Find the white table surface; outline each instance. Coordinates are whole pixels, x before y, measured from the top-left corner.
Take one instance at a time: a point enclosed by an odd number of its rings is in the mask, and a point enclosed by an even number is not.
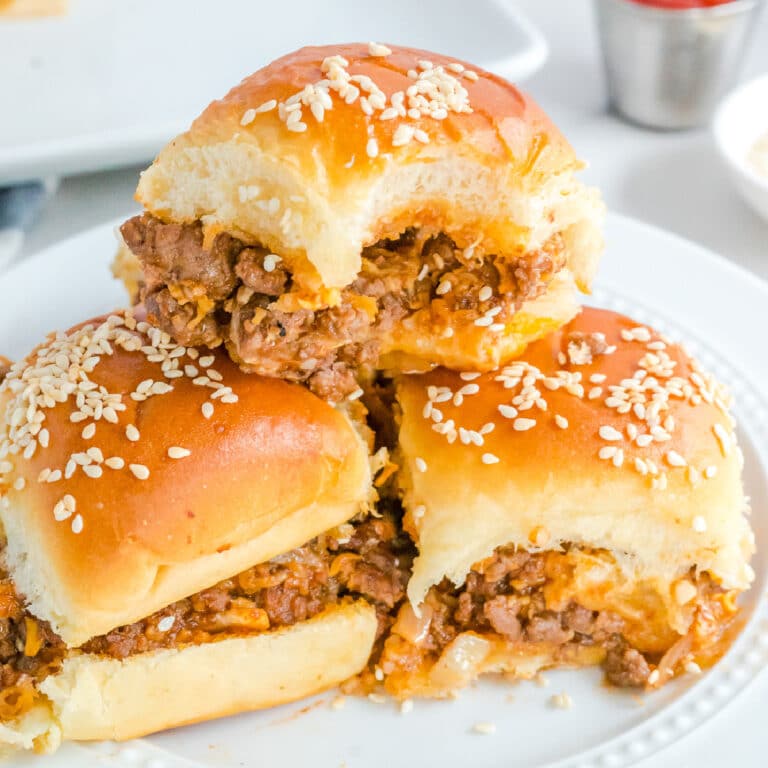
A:
[[[551,49],[547,65],[525,84],[591,166],[585,175],[589,182],[600,187],[609,207],[697,241],[768,280],[768,225],[751,212],[736,195],[717,156],[709,131],[703,130],[677,133],[652,132],[628,125],[606,112],[604,85],[590,0],[518,0],[515,4],[526,12],[546,35]],[[768,741],[764,723],[768,691],[768,674],[763,673],[750,690],[700,731],[642,764],[643,768],[678,768],[691,765],[703,768],[766,766]],[[87,228],[138,209],[132,198],[139,168],[132,168],[64,180],[26,239],[22,257]],[[768,8],[757,24],[741,75],[742,81],[768,71]],[[692,275],[690,290],[713,290],[713,311],[717,311],[713,286],[700,286]],[[765,324],[766,311],[754,319]]]

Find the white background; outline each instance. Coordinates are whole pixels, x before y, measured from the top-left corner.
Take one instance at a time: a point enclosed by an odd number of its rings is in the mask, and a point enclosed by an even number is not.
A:
[[[551,50],[546,67],[524,84],[574,144],[580,155],[591,163],[586,178],[600,187],[610,208],[657,225],[705,245],[764,278],[768,278],[768,227],[738,199],[716,154],[712,138],[707,130],[678,133],[652,132],[631,126],[606,113],[604,87],[591,6],[588,0],[521,0],[513,4],[522,9],[546,36]],[[683,766],[748,768],[768,765],[768,738],[766,734],[766,710],[768,703],[768,675],[763,673],[750,692],[718,715],[707,727],[644,763],[642,768],[679,768]],[[66,179],[29,234],[22,255],[28,255],[71,234],[131,211],[138,168]],[[768,12],[764,12],[758,23],[740,79],[746,80],[768,70]],[[711,292],[712,313],[720,311],[717,285],[702,285],[694,274],[681,291]],[[768,308],[756,308],[755,324],[767,325]],[[467,1],[467,20],[471,19],[472,0]]]

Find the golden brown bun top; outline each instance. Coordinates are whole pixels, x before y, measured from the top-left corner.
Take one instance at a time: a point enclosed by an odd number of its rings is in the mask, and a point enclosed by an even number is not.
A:
[[[567,542],[611,550],[647,577],[670,579],[695,566],[732,585],[745,586],[751,578],[747,563],[752,550],[752,536],[743,514],[746,506],[741,480],[741,453],[736,444],[725,392],[681,347],[631,319],[606,310],[586,308],[564,328],[529,346],[521,358],[491,374],[461,374],[440,369],[421,377],[402,377],[398,395],[403,411],[400,442],[410,526],[419,540],[420,553],[409,590],[416,598],[445,574],[460,580],[471,565],[502,544],[514,543],[525,548],[551,548]]]
[[[307,85],[328,77],[321,67],[326,57],[339,56],[348,62],[348,71],[361,78],[368,78],[386,95],[409,89],[417,81],[408,75],[408,71],[423,72],[422,62],[444,67],[459,65],[478,77],[472,81],[464,74],[447,70],[446,74],[467,91],[467,104],[472,112],[448,111],[445,118],[437,120],[426,115],[375,121],[373,135],[381,153],[403,149],[393,146],[394,134],[403,123],[425,130],[429,135],[429,145],[412,140],[407,145],[406,155],[429,154],[428,146],[452,145],[463,154],[472,152],[488,163],[513,164],[534,188],[550,173],[578,166],[573,150],[559,131],[531,98],[507,81],[466,62],[432,52],[399,46],[388,46],[392,53],[385,56],[372,56],[367,43],[302,48],[278,59],[245,79],[220,100],[214,101],[192,125],[192,134],[210,133],[220,137],[227,128],[264,139],[267,131],[275,141],[289,143],[307,167],[314,165],[313,155],[322,152],[333,183],[348,184],[347,163],[354,154],[357,174],[380,174],[382,160],[367,153],[370,121],[358,99],[349,104],[334,96],[332,109],[323,111],[323,122],[318,122],[307,107],[302,108],[302,120],[308,128],[302,133],[287,130],[276,109],[256,116],[246,125],[241,125],[247,109],[257,108],[273,99],[284,102]]]
[[[278,59],[241,82],[222,99],[211,104],[187,131],[167,146],[141,178],[136,197],[153,214],[165,220],[190,221],[200,218],[211,234],[225,229],[279,252],[296,272],[316,270],[326,287],[338,288],[352,282],[360,267],[362,246],[400,234],[409,225],[447,231],[463,248],[472,245],[479,252],[516,254],[520,248],[537,247],[553,233],[590,219],[590,227],[598,227],[602,209],[595,195],[575,182],[571,174],[581,166],[571,147],[537,105],[509,82],[469,64],[439,54],[403,47],[359,43],[305,48]],[[583,253],[573,254],[579,283],[588,284],[600,244],[599,234],[582,237]]]
[[[185,350],[140,322],[141,333],[128,329],[121,315],[105,321],[98,320],[46,343],[12,372],[0,391],[0,412],[8,426],[0,427],[1,470],[0,504],[13,578],[37,615],[52,622],[66,638],[83,639],[137,619],[170,602],[197,591],[250,565],[288,550],[353,516],[369,498],[368,449],[347,417],[299,386],[242,373],[223,352]],[[62,404],[47,403],[80,385],[82,396],[71,393]],[[41,429],[33,436],[35,420],[42,417]],[[143,345],[143,350],[126,351],[125,346]]]

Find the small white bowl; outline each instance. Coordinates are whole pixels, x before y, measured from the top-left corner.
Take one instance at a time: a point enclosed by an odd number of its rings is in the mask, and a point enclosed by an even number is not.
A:
[[[738,190],[746,202],[763,218],[768,221],[768,179],[758,174],[747,162],[747,155],[756,141],[768,131],[768,73],[739,87],[724,100],[718,108],[714,118],[713,127],[716,144],[728,168]]]

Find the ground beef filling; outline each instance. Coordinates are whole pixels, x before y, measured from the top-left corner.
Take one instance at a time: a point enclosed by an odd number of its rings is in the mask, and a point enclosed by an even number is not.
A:
[[[458,248],[444,233],[431,236],[409,229],[398,239],[381,241],[363,250],[359,279],[343,291],[339,305],[323,309],[281,309],[277,299],[295,289],[292,273],[266,249],[248,245],[224,232],[216,236],[209,249],[204,249],[202,224],[166,224],[147,214],[129,219],[120,229],[125,242],[141,263],[143,274],[139,297],[146,305],[149,318],[183,345],[212,347],[225,343],[235,359],[251,372],[307,383],[320,396],[337,402],[358,388],[356,375],[361,368],[376,366],[382,337],[400,320],[439,301],[441,312],[462,312],[463,321],[470,323],[493,308],[500,307],[494,322],[506,322],[523,302],[542,294],[552,277],[562,266],[562,242],[557,235],[540,250],[501,260],[495,256],[477,258]]]
[[[383,636],[404,596],[413,557],[411,541],[400,532],[395,519],[388,514],[381,518],[370,517],[359,523],[340,526],[337,533],[321,536],[306,545],[173,604],[140,621],[91,640],[81,647],[84,652],[121,659],[142,652],[209,642],[224,638],[264,632],[304,621],[343,600],[362,597],[375,606],[379,620],[379,637]],[[37,683],[58,669],[67,649],[47,624],[27,614],[7,575],[0,583],[0,720],[11,720],[28,710],[35,703]]]
[[[502,546],[471,571],[464,585],[458,589],[446,580],[429,591],[418,625],[408,621],[409,632],[399,633],[400,620],[396,624],[377,663],[385,674],[406,676],[422,671],[437,662],[444,649],[461,633],[472,632],[488,637],[494,636],[524,648],[526,643],[542,643],[555,650],[554,661],[578,658],[577,646],[597,646],[602,649],[603,665],[607,678],[612,684],[622,687],[641,687],[647,685],[652,669],[669,667],[669,676],[675,672],[684,651],[691,651],[684,638],[665,654],[644,654],[630,645],[623,635],[624,623],[619,615],[606,611],[592,611],[572,601],[563,611],[548,610],[543,590],[548,581],[546,560],[563,556],[553,552],[532,554]],[[727,623],[717,607],[717,601],[702,607],[710,619],[722,629]],[[700,594],[722,592],[705,577],[701,577]],[[402,613],[410,612],[410,605],[401,609]]]

